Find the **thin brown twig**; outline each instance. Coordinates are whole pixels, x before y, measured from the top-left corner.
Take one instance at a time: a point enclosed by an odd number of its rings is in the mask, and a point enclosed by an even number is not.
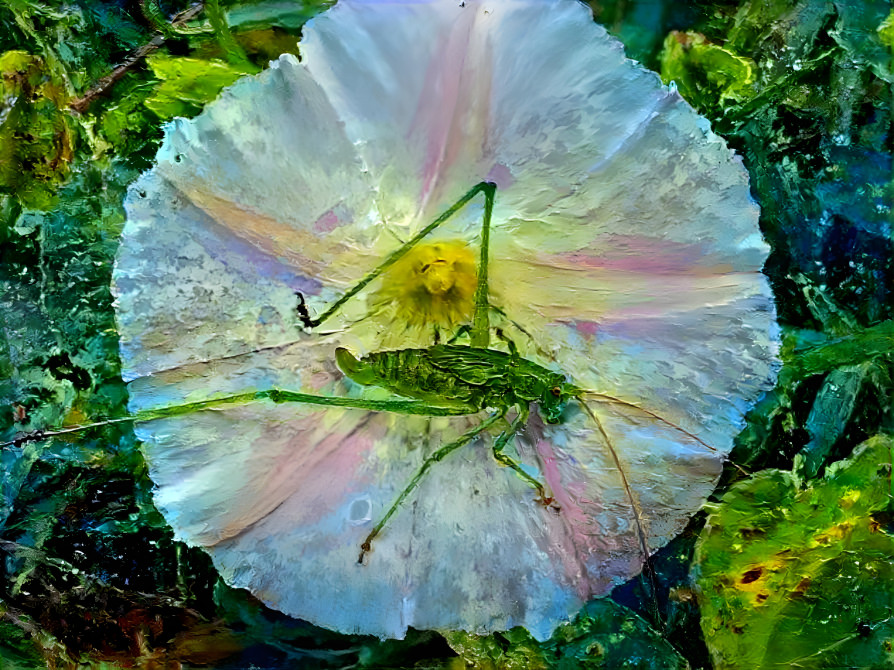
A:
[[[133,55],[107,75],[99,80],[96,84],[82,96],[71,101],[68,107],[79,113],[85,112],[95,99],[104,94],[130,70],[147,56],[161,47],[168,38],[159,32],[149,42],[138,49]],[[199,2],[176,15],[172,21],[172,25],[176,26],[184,24],[199,14],[204,8],[204,2]]]

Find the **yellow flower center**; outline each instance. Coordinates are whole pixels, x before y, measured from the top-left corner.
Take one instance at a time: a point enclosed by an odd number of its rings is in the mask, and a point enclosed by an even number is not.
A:
[[[476,255],[465,242],[458,240],[448,240],[418,244],[383,274],[381,286],[375,294],[374,301],[378,307],[389,307],[392,311],[392,317],[411,326],[423,327],[432,325],[444,329],[449,329],[471,320],[474,307],[474,296],[477,284]]]
[[[430,263],[423,265],[420,271],[423,285],[428,292],[433,296],[444,296],[455,284],[455,265],[449,261],[441,258],[438,258]]]

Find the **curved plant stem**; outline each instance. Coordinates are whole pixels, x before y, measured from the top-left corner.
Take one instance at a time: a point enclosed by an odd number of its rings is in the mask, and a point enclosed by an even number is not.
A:
[[[100,97],[108,91],[129,71],[147,56],[155,51],[163,45],[167,38],[165,34],[159,32],[146,44],[141,47],[129,58],[125,62],[113,69],[111,73],[102,78],[89,90],[81,97],[72,99],[68,106],[75,112],[82,113],[86,111],[96,98]],[[199,2],[177,15],[172,21],[172,25],[176,26],[187,22],[203,11],[204,4]]]

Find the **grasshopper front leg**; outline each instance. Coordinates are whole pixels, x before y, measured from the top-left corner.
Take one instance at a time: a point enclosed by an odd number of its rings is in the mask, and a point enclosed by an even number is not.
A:
[[[498,463],[513,470],[519,477],[537,491],[537,501],[545,507],[559,511],[559,507],[554,504],[554,499],[547,495],[545,486],[538,480],[529,474],[523,469],[522,465],[503,452],[503,450],[510,440],[527,421],[529,413],[527,408],[519,408],[519,413],[508,429],[500,434],[494,442],[492,448],[493,456]]]
[[[387,270],[408,253],[411,249],[439,226],[451,218],[479,193],[485,194],[485,206],[479,267],[478,285],[475,296],[475,311],[473,323],[473,346],[487,346],[488,327],[487,296],[487,263],[489,239],[489,230],[496,189],[496,184],[489,182],[481,182],[472,188],[455,203],[411,239],[391,254],[377,267],[370,272],[332,304],[318,318],[311,318],[303,294],[297,293],[298,304],[296,310],[303,326],[308,329],[317,327],[334,315],[346,302]]]

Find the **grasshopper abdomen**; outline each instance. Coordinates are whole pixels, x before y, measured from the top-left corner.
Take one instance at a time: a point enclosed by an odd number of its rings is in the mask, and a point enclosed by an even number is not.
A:
[[[441,407],[463,407],[470,413],[478,412],[486,406],[484,389],[466,382],[434,364],[426,349],[408,349],[373,353],[358,359],[345,349],[339,348],[336,352],[336,360],[339,367],[346,376],[359,384],[384,388],[398,395],[431,403]]]

